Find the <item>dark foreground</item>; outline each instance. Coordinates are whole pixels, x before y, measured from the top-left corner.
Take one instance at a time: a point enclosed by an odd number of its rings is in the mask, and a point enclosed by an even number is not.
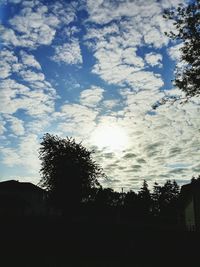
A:
[[[151,227],[129,224],[99,223],[96,222],[84,223],[73,222],[69,223],[67,219],[63,220],[57,219],[52,220],[30,218],[20,219],[8,218],[6,219],[1,219],[0,238],[1,245],[0,254],[0,266],[5,267],[9,266],[18,267],[26,266],[27,267],[61,267],[67,266],[71,267],[75,266],[86,267],[124,267],[128,266],[137,267],[166,267],[183,266],[200,267],[200,233],[188,233],[178,229],[171,229],[168,227]]]

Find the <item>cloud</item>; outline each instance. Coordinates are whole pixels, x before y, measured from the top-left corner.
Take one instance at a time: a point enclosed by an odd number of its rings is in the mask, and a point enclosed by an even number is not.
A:
[[[137,156],[133,153],[127,153],[122,157],[126,159],[135,158]]]
[[[103,24],[109,23],[110,21],[114,20],[119,19],[124,16],[127,17],[133,17],[139,14],[143,14],[143,16],[151,16],[157,12],[158,12],[159,6],[156,4],[155,6],[155,1],[148,1],[148,3],[145,1],[122,1],[118,2],[108,1],[101,1],[103,0],[96,1],[88,0],[87,5],[88,11],[90,15],[90,20],[96,23]]]
[[[24,121],[17,118],[18,117],[8,115],[6,116],[5,117],[10,124],[10,128],[12,131],[14,135],[19,136],[24,135],[25,131],[24,126]]]
[[[35,12],[30,11],[29,9],[25,9],[21,15],[16,16],[10,20],[10,24],[12,28],[7,28],[1,25],[0,30],[2,40],[4,45],[13,46],[28,47],[34,49],[40,45],[50,45],[55,37],[56,30],[56,26],[59,22],[55,16],[53,24],[53,18],[47,18],[44,13],[40,13],[39,11]],[[42,10],[45,12],[43,8]]]
[[[111,110],[117,106],[121,104],[120,103],[119,99],[112,99],[108,100],[104,100],[103,102],[103,106],[107,109]]]
[[[32,67],[38,70],[41,70],[41,66],[39,62],[37,61],[33,55],[26,53],[28,52],[22,51],[20,52],[22,63],[27,67]]]
[[[92,86],[91,89],[87,89],[82,91],[80,95],[80,103],[83,105],[90,107],[96,107],[103,98],[103,95],[104,89],[98,87]]]
[[[162,77],[158,73],[147,71],[148,66],[162,66],[161,62],[162,58],[161,54],[153,52],[149,52],[145,54],[147,47],[154,49],[158,49],[168,45],[169,39],[164,33],[169,30],[173,30],[174,26],[172,22],[163,18],[163,8],[169,8],[173,6],[177,6],[181,1],[160,1],[160,2],[152,0],[148,1],[120,1],[116,2],[110,1],[94,1],[87,0],[87,7],[89,15],[88,21],[92,24],[88,24],[87,34],[84,38],[87,45],[93,51],[96,62],[93,67],[92,72],[100,76],[102,79],[110,84],[115,84],[119,86],[126,86],[130,87],[135,91],[156,89],[159,90],[164,84]],[[141,47],[143,50],[143,55],[141,55]],[[101,27],[96,26],[100,23]]]
[[[28,170],[29,174],[38,174],[40,166],[40,163],[38,157],[38,153],[39,145],[37,136],[33,134],[29,134],[20,139],[20,141],[16,148],[5,147],[2,151],[2,157],[3,157],[2,161],[6,166],[11,167],[19,166],[20,167],[25,168],[26,172]]]
[[[145,59],[147,63],[148,64],[154,67],[155,66],[162,67],[162,62],[161,64],[162,59],[162,55],[161,54],[150,52],[152,53],[149,53],[145,55]]]
[[[81,51],[78,39],[72,39],[71,42],[61,45],[55,46],[55,52],[54,56],[51,57],[52,60],[59,63],[72,64],[80,64],[83,62],[82,58]]]
[[[24,81],[32,83],[32,82],[37,81],[44,81],[45,77],[43,73],[39,73],[29,70],[23,70],[19,72],[19,74],[22,78]]]
[[[161,13],[162,8],[170,8],[178,5],[179,4],[184,2],[183,0],[169,1],[161,1],[157,2],[153,0],[149,0],[148,2],[144,0],[136,1],[138,0],[128,1],[121,1],[103,0],[99,0],[94,2],[93,0],[87,0],[87,10],[90,16],[89,18],[92,22],[100,24],[106,24],[114,20],[118,20],[122,17],[129,18],[137,18],[142,17],[143,19],[148,18],[152,18]]]
[[[42,72],[41,67],[39,63],[34,56],[29,54],[26,52],[21,50],[18,56],[12,51],[8,49],[3,49],[0,53],[0,65],[4,66],[4,71],[0,75],[0,111],[4,114],[13,114],[19,110],[24,110],[28,115],[33,116],[40,116],[46,113],[53,112],[54,108],[54,102],[57,96],[55,90],[47,80],[46,82],[45,76]]]
[[[141,58],[134,53],[135,49],[125,49],[125,50],[119,47],[117,43],[115,43],[115,48],[112,48],[112,50],[105,48],[100,49],[95,52],[94,55],[96,57],[97,61],[92,71],[94,73],[100,75],[100,77],[109,83],[117,84],[121,85],[126,84],[132,85],[134,80],[133,75],[137,75],[139,71],[143,69],[144,64],[142,58]]]
[[[177,44],[168,48],[168,52],[171,58],[175,61],[179,61],[181,56],[181,50],[180,50],[183,46],[183,44],[181,43],[179,44]]]
[[[76,16],[77,2],[73,1],[69,4],[64,2],[56,1],[55,1],[51,7],[53,13],[60,21],[66,25],[70,24],[71,22],[75,20]]]
[[[54,103],[55,95],[53,90],[50,86],[48,93],[48,86],[44,92],[43,88],[37,91],[34,91],[30,88],[11,79],[4,79],[0,84],[0,96],[1,94],[0,103],[0,111],[4,114],[14,114],[18,110],[25,110],[28,115],[33,116],[39,116],[43,114],[53,112],[54,108]]]
[[[12,73],[12,72],[15,68],[18,62],[18,59],[11,50],[10,52],[9,50],[4,48],[0,52],[0,79],[3,79],[9,77]]]
[[[2,135],[6,132],[6,128],[5,127],[6,123],[3,119],[3,118],[0,117],[0,135]]]
[[[154,54],[150,55],[146,55],[146,62],[140,54],[139,56],[138,48],[144,45],[142,39],[145,39],[144,21],[135,21],[137,18],[130,18],[132,19],[119,22],[118,26],[115,22],[108,26],[106,25],[99,29],[95,27],[88,30],[88,34],[85,36],[86,44],[94,51],[94,55],[96,62],[93,67],[92,72],[99,75],[102,79],[111,84],[114,84],[122,86],[127,85],[136,91],[152,88],[160,89],[164,84],[160,75],[146,70],[148,64],[158,65],[158,63],[161,59],[159,55]],[[149,40],[150,43],[155,42],[155,47],[157,47],[156,40]],[[158,38],[159,47],[164,44]],[[149,20],[147,27],[153,28],[149,25]],[[167,38],[166,40],[165,44],[167,44],[168,40]],[[162,38],[166,38],[164,34]],[[157,21],[155,21],[156,25]]]
[[[76,11],[75,9],[76,5],[75,2],[70,4],[58,2],[58,1],[51,5],[45,5],[38,1],[30,1],[32,2],[23,1],[20,13],[9,20],[9,26],[0,25],[1,38],[4,45],[11,46],[26,47],[30,49],[35,49],[39,46],[44,45],[50,45],[53,41],[56,35],[57,30],[63,23],[67,25],[75,19],[75,15]],[[17,1],[18,4],[21,1]]]
[[[57,130],[59,132],[63,135],[71,135],[85,139],[87,139],[88,134],[92,131],[96,124],[95,120],[99,112],[88,107],[78,104],[63,104],[65,105],[61,106],[61,111],[57,113],[55,113],[55,119],[58,123]]]

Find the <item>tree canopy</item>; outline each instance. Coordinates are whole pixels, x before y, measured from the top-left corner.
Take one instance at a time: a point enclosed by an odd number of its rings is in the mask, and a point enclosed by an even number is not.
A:
[[[196,96],[200,96],[200,33],[200,0],[193,0],[186,6],[179,6],[177,9],[167,10],[166,9],[164,17],[167,19],[173,20],[176,31],[171,32],[166,34],[171,38],[178,41],[182,42],[183,46],[180,48],[181,54],[181,63],[176,68],[175,75],[174,84],[186,94],[186,99]]]
[[[40,185],[45,188],[53,195],[56,200],[57,204],[61,205],[61,204],[65,205],[67,201],[73,202],[80,202],[85,197],[86,197],[90,189],[96,187],[101,187],[97,179],[103,175],[102,169],[98,165],[91,157],[92,152],[88,150],[80,143],[76,143],[75,139],[66,137],[66,139],[46,133],[43,137],[39,153],[39,157],[41,161],[41,166],[42,166],[40,171],[42,175]]]

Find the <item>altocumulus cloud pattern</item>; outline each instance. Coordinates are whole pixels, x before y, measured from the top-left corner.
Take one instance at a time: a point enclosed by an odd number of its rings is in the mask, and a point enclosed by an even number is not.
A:
[[[27,180],[38,183],[40,164],[38,157],[39,144],[44,133],[49,132],[63,137],[72,136],[89,148],[97,150],[94,157],[102,165],[108,178],[100,183],[118,190],[122,187],[129,189],[136,189],[141,186],[141,180],[145,179],[150,183],[156,181],[162,183],[167,179],[175,179],[180,183],[185,183],[194,175],[199,174],[200,169],[199,158],[199,131],[200,127],[199,114],[199,100],[194,98],[188,103],[182,106],[179,102],[159,106],[155,111],[151,107],[165,95],[174,96],[183,94],[172,86],[174,65],[179,63],[181,44],[172,42],[164,33],[173,30],[173,23],[163,18],[163,9],[177,6],[185,1],[179,0],[135,0],[114,1],[108,0],[68,1],[7,0],[1,1],[0,12],[0,34],[1,38],[0,55],[0,162],[2,180],[17,178],[23,181]]]

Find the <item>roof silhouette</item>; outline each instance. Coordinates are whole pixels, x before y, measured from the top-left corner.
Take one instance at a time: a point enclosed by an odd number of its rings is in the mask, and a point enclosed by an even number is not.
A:
[[[36,185],[33,184],[29,182],[20,182],[16,180],[10,180],[6,181],[0,182],[0,190],[8,190],[13,191],[20,190],[31,191],[29,192],[34,191],[39,191],[44,192],[44,190]]]

